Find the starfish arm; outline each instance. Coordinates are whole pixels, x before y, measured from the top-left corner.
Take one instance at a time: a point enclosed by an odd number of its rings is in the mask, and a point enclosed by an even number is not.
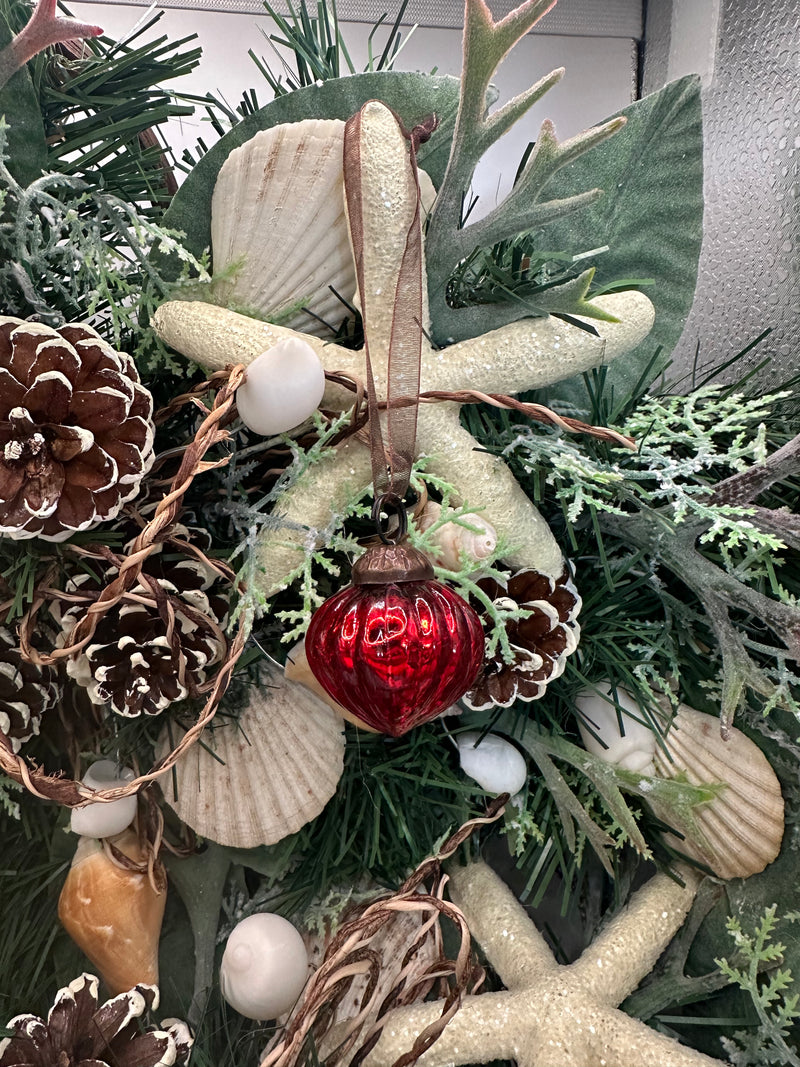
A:
[[[519,901],[489,866],[482,862],[473,862],[464,867],[449,867],[451,896],[459,908],[464,912],[470,931],[479,944],[506,987],[512,991],[523,988],[530,988],[547,976],[554,974],[560,969],[544,939]]]
[[[402,263],[412,224],[419,232],[420,222],[417,213],[417,186],[411,166],[407,141],[392,111],[378,100],[368,102],[361,111],[357,139],[345,145],[358,151],[357,192],[361,207],[357,218],[351,218],[351,205],[349,197],[347,215],[357,268],[359,259],[354,247],[362,248],[363,263],[359,284],[361,307],[377,392],[385,397],[388,358],[398,298]],[[357,226],[360,230],[359,239],[353,242],[353,232]]]
[[[432,1047],[418,1059],[418,1067],[460,1067],[464,1065],[491,1063],[496,1060],[515,1059],[526,1029],[537,1026],[537,1019],[527,995],[500,993],[465,997],[461,1006]],[[418,1004],[394,1010],[387,1014],[381,1037],[364,1062],[364,1067],[390,1067],[401,1056],[410,1050],[417,1036],[441,1017],[443,1001]]]
[[[590,325],[599,332],[596,336],[552,316],[523,319],[480,336],[453,345],[439,352],[426,368],[423,389],[455,390],[472,388],[487,392],[516,393],[545,386],[608,363],[636,347],[651,330],[655,315],[653,305],[643,293],[629,291],[596,298],[593,302],[620,321],[612,322],[592,320]]]
[[[310,467],[280,498],[279,515],[291,525],[280,528],[268,526],[260,533],[256,552],[259,568],[258,591],[267,599],[286,586],[288,577],[303,561],[309,549],[317,548],[318,532],[329,526],[334,516],[341,515],[350,501],[359,495],[373,481],[369,450],[352,438],[336,449],[327,450],[316,464]]]
[[[310,335],[248,317],[216,305],[200,301],[169,301],[159,307],[152,319],[153,328],[162,341],[187,358],[212,372],[237,363],[248,365],[260,354],[286,338],[301,338],[314,349],[326,370],[342,372],[359,378],[363,377],[363,353],[349,350]],[[352,404],[354,394],[335,386],[328,386],[322,406],[334,409],[344,409]]]
[[[479,450],[479,444],[459,423],[457,406],[449,403],[421,406],[418,416],[417,433],[417,452],[430,458],[430,469],[457,488],[459,502],[466,500],[471,505],[486,508],[482,513],[512,549],[505,558],[514,568],[530,567],[553,578],[560,577],[564,567],[561,551],[547,524],[526,495],[502,460]]]
[[[626,908],[605,927],[577,961],[570,965],[569,969],[576,983],[581,984],[592,998],[614,1007],[623,1001],[652,970],[658,959],[683,923],[692,905],[700,880],[696,871],[683,867],[680,871],[686,885],[681,886],[667,875],[659,873],[634,895]]]
[[[517,1057],[517,1067],[629,1067],[634,1064],[638,1067],[725,1067],[720,1061],[682,1045],[619,1010],[599,1007],[571,990],[560,999],[557,995],[543,1004],[538,1000],[531,1000],[531,1012],[544,1009],[541,1025],[529,1028],[521,1041]]]

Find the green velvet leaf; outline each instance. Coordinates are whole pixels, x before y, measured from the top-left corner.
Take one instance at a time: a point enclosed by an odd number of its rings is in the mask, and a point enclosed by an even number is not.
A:
[[[693,299],[702,232],[703,190],[702,127],[699,77],[687,76],[619,112],[627,117],[627,125],[616,135],[558,172],[545,188],[543,197],[567,197],[597,186],[606,192],[597,203],[547,225],[542,231],[543,247],[561,248],[572,253],[607,244],[610,250],[597,258],[596,284],[602,286],[622,277],[655,278],[655,284],[646,289],[657,310],[654,330],[636,350],[614,363],[609,372],[609,383],[624,389],[634,385],[657,347],[662,345],[665,363],[679,338]],[[583,384],[571,382],[555,391],[563,398],[585,403]]]
[[[7,135],[8,167],[14,177],[22,186],[26,186],[41,176],[46,164],[47,152],[43,122],[38,98],[27,69],[23,68],[15,73],[0,90],[0,114],[8,125]],[[0,51],[12,40],[12,32],[4,17],[0,14]]]
[[[199,161],[175,196],[165,216],[164,225],[186,233],[185,246],[197,256],[210,245],[210,216],[212,195],[218,172],[230,152],[262,130],[281,124],[314,118],[346,120],[370,99],[379,99],[395,110],[408,129],[434,112],[440,117],[440,127],[418,153],[420,165],[429,173],[435,185],[440,185],[447,162],[458,102],[459,84],[458,79],[401,72],[378,72],[361,74],[327,81],[320,86],[310,86],[280,97],[240,122]]]

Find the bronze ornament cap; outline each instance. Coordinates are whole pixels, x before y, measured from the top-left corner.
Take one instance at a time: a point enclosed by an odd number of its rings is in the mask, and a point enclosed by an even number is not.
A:
[[[434,572],[432,564],[424,554],[406,542],[396,544],[381,544],[369,547],[366,551],[354,564],[352,570],[352,582],[353,586],[370,585],[382,585],[434,579]]]

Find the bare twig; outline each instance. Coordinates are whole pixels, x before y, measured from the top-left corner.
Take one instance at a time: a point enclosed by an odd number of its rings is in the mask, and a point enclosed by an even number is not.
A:
[[[436,1040],[458,1008],[464,992],[477,988],[483,972],[472,963],[470,933],[460,909],[442,898],[447,879],[442,865],[479,826],[489,824],[501,816],[508,796],[504,794],[491,803],[486,816],[468,821],[445,842],[438,854],[423,861],[395,894],[381,897],[360,909],[356,917],[344,923],[331,941],[320,966],[309,981],[277,1044],[264,1056],[259,1067],[297,1067],[310,1034],[319,1043],[333,1023],[335,1007],[358,976],[371,975],[357,1017],[349,1021],[345,1033],[337,1033],[338,1045],[325,1061],[332,1064],[351,1051],[359,1038],[363,1042],[349,1062],[355,1067],[364,1060],[379,1039],[386,1013],[392,1008],[414,1002],[429,989],[431,979],[452,979],[439,1019],[417,1036],[412,1049],[398,1059],[393,1067],[410,1067]],[[369,946],[378,933],[399,914],[421,912],[427,919],[399,963],[399,972],[388,995],[377,1005],[379,955]],[[440,952],[433,964],[415,962],[423,939],[437,935],[441,916],[452,920],[460,933],[460,945],[455,961],[448,961]],[[377,1020],[362,1033],[371,1016]],[[426,883],[432,885],[428,892],[423,891]]]

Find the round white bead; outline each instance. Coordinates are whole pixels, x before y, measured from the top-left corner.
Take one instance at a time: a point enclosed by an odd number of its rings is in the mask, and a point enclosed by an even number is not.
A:
[[[137,795],[133,795],[108,802],[90,802],[83,807],[71,809],[70,827],[73,832],[85,837],[96,838],[112,837],[126,829],[135,819],[137,807]],[[119,767],[117,763],[111,760],[101,760],[94,763],[87,771],[82,780],[84,784],[95,790],[109,789],[125,785],[136,777],[132,769]]]
[[[286,338],[257,357],[248,365],[246,380],[237,391],[236,398],[239,415],[246,426],[258,434],[269,436],[287,431],[303,423],[319,407],[325,388],[325,376],[321,361],[312,347],[300,338]]]
[[[498,735],[488,734],[482,737],[479,732],[470,731],[457,736],[461,769],[488,793],[495,795],[506,792],[513,796],[521,790],[527,780],[528,773],[526,762],[522,754],[515,746]]]
[[[243,919],[229,935],[220,966],[220,986],[223,997],[241,1016],[260,1021],[274,1019],[290,1010],[302,991],[308,976],[308,956],[303,940],[292,924],[280,916],[272,913],[259,913]]]
[[[602,681],[597,687],[597,691],[588,689],[581,691],[576,698],[576,705],[579,711],[578,725],[585,749],[608,763],[613,763],[621,768],[650,776],[655,773],[654,758],[656,739],[655,733],[640,721],[642,712],[630,694],[621,688],[616,688],[616,700],[620,708],[619,714],[614,701],[615,697],[611,685]],[[622,729],[621,733],[618,715],[621,715]],[[589,724],[597,738],[588,730]]]

